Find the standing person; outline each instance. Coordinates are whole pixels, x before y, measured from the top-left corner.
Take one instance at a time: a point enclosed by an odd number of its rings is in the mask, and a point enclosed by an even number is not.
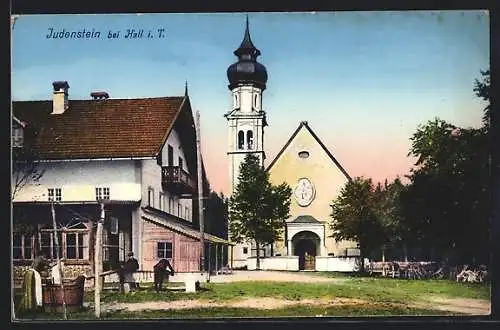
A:
[[[124,275],[123,273],[124,280],[130,287],[130,289],[136,289],[137,286],[133,277],[133,273],[137,271],[139,269],[139,265],[137,260],[134,256],[133,252],[129,252],[128,255],[129,259],[125,262],[124,269]]]
[[[162,290],[162,284],[164,280],[165,279],[166,279],[168,283],[168,276],[170,275],[174,276],[174,270],[173,268],[167,259],[162,259],[153,267],[154,273],[154,284],[156,292],[158,292]]]
[[[31,266],[26,272],[24,276],[23,287],[23,295],[21,303],[21,309],[24,311],[33,311],[42,306],[42,284],[41,277],[40,273],[45,272],[50,266],[45,254],[41,250],[36,252],[37,257],[33,261]]]

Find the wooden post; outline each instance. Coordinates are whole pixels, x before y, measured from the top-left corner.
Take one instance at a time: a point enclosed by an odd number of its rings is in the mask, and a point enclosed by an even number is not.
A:
[[[51,210],[53,223],[54,237],[54,242],[56,249],[56,254],[57,264],[59,275],[61,282],[62,299],[63,311],[63,315],[64,319],[67,319],[67,312],[65,299],[64,280],[63,271],[59,253],[59,241],[57,233],[57,228],[55,211],[54,202],[52,202],[51,205]]]
[[[104,205],[101,201],[100,206],[100,217],[97,223],[97,227],[95,240],[94,257],[94,294],[95,314],[96,318],[100,318],[100,314],[101,310],[100,302],[101,284],[100,277],[102,265],[102,238],[103,224],[105,217]]]
[[[204,230],[203,195],[203,181],[202,172],[201,149],[200,126],[200,115],[199,111],[196,111],[196,140],[197,162],[197,177],[198,199],[199,218],[200,234],[200,272],[204,272],[205,254]]]
[[[212,245],[209,241],[208,248],[208,278],[210,279],[212,267]]]
[[[233,265],[234,253],[234,247],[232,244],[230,248],[231,249],[230,252],[231,257],[230,258],[230,263],[231,269],[233,269]]]
[[[385,244],[382,248],[382,276],[386,276],[385,258]]]
[[[218,253],[219,247],[217,243],[215,245],[215,270],[217,276],[218,268]]]

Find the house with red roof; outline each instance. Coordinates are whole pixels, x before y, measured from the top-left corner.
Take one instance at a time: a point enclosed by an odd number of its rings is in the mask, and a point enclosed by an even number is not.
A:
[[[69,84],[65,81],[55,81],[53,85],[53,100],[35,101],[13,101],[12,106],[13,148],[30,157],[14,159],[14,163],[32,162],[38,175],[27,176],[20,190],[14,187],[23,173],[17,173],[13,166],[13,237],[12,256],[15,274],[20,275],[38,253],[43,252],[51,259],[56,259],[57,251],[54,242],[53,216],[55,216],[59,241],[59,255],[65,263],[65,276],[72,277],[82,273],[93,275],[95,231],[96,223],[100,216],[100,204],[104,204],[105,211],[104,232],[102,237],[104,269],[114,269],[132,251],[138,260],[141,270],[151,270],[161,257],[169,260],[177,272],[199,272],[202,258],[201,239],[205,240],[205,245],[218,267],[227,262],[228,239],[208,233],[201,234],[199,229],[198,184],[202,184],[204,196],[209,194],[209,185],[202,167],[203,184],[197,181],[197,155],[195,123],[187,90],[183,96],[145,98],[113,99],[105,92],[92,92],[90,99],[74,100],[69,97]]]

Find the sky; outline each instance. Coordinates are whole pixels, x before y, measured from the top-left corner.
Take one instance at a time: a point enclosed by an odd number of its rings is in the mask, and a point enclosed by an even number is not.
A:
[[[361,176],[370,177],[376,182],[407,174],[416,160],[407,156],[411,145],[410,138],[419,126],[436,117],[443,119],[461,127],[480,127],[484,103],[473,94],[474,80],[480,77],[480,70],[489,69],[489,17],[486,11],[384,11],[366,12],[249,13],[251,39],[262,54],[257,60],[267,67],[269,79],[262,100],[268,123],[265,132],[266,165],[271,162],[301,122],[305,120],[351,177]],[[11,41],[11,94],[13,100],[47,100],[52,98],[52,82],[58,80],[69,81],[69,99],[89,99],[91,91],[106,90],[112,98],[127,98],[177,96],[183,95],[186,80],[193,111],[199,110],[201,119],[202,154],[212,189],[228,194],[227,145],[227,121],[223,116],[232,106],[226,71],[237,59],[233,52],[243,40],[246,13],[163,14],[77,15],[32,15],[20,16],[13,27]],[[86,39],[47,39],[50,27],[55,31],[100,31],[100,38]],[[134,39],[124,38],[127,29],[152,31],[152,38]],[[109,33],[119,32],[119,38],[108,38]],[[158,29],[164,29],[165,37],[158,38]]]

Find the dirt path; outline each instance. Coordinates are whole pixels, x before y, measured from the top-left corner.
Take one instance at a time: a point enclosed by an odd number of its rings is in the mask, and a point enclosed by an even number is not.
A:
[[[197,300],[181,300],[166,302],[162,301],[156,302],[126,303],[116,303],[105,305],[104,309],[109,311],[114,310],[140,311],[147,310],[162,310],[202,308],[224,307],[241,308],[270,309],[277,309],[295,305],[312,305],[321,306],[344,305],[358,305],[367,303],[367,301],[356,299],[339,298],[331,299],[320,299],[288,300],[278,299],[267,297],[259,298],[246,298],[228,302],[217,302]]]
[[[368,301],[359,299],[340,298],[328,299],[318,299],[290,300],[278,299],[267,297],[261,297],[259,298],[248,298],[227,302],[218,302],[198,300],[187,300],[147,302],[135,303],[119,303],[105,304],[103,309],[107,311],[122,310],[134,312],[148,310],[172,310],[202,308],[227,307],[234,308],[269,309],[278,309],[296,305],[320,306],[359,305],[371,304]],[[470,315],[488,315],[490,312],[490,305],[489,301],[474,299],[447,299],[435,297],[426,302],[410,304],[409,307],[438,310]]]
[[[489,315],[491,311],[491,305],[490,301],[486,300],[478,299],[456,298],[428,297],[426,302],[422,302],[411,304],[411,307],[415,307],[422,308],[438,310],[471,315]]]

